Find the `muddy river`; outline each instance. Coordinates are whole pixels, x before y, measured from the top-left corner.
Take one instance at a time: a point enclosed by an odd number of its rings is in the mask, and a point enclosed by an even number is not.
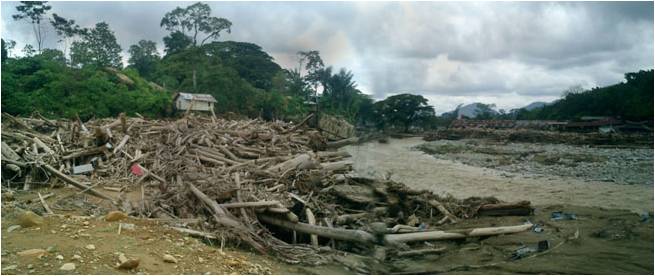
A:
[[[415,138],[390,139],[388,143],[369,142],[361,145],[349,146],[344,149],[352,155],[355,173],[363,176],[382,177],[389,177],[393,180],[402,182],[417,189],[428,189],[439,194],[450,194],[459,198],[465,198],[473,196],[493,196],[505,201],[529,200],[535,205],[545,205],[566,204],[614,209],[623,209],[635,212],[653,211],[653,184],[629,185],[621,185],[617,183],[557,175],[540,175],[518,172],[510,172],[498,169],[467,165],[457,161],[439,158],[412,148],[425,142],[420,137]]]

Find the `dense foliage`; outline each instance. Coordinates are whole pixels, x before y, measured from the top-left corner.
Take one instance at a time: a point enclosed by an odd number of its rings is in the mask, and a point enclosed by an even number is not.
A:
[[[121,112],[125,112],[132,115],[137,112],[143,115],[155,117],[166,115],[170,110],[171,101],[168,93],[151,88],[146,81],[140,78],[136,72],[128,70],[124,73],[135,82],[131,86],[120,81],[115,74],[94,66],[88,66],[80,69],[67,67],[62,51],[47,49],[42,54],[17,59],[11,58],[5,60],[2,65],[2,111],[12,114],[29,115],[36,111],[48,117],[59,117],[74,118],[77,114],[82,118],[115,116]]]
[[[410,127],[428,127],[432,124],[435,117],[435,112],[433,107],[428,104],[428,100],[422,96],[409,94],[399,94],[387,98],[374,104],[374,112],[377,116],[377,120],[378,126],[382,128],[391,127],[401,127],[405,132],[409,131]]]
[[[653,78],[654,74],[653,70],[644,71],[642,70],[638,72],[625,74],[626,81],[618,84],[600,88],[595,88],[586,91],[579,89],[574,89],[566,92],[563,98],[553,103],[531,111],[519,110],[516,115],[516,119],[543,119],[566,120],[576,120],[583,116],[611,116],[631,120],[653,120]]]

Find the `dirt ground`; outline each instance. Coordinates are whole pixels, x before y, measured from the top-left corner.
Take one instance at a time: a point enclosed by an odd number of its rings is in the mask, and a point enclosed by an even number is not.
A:
[[[43,225],[9,231],[10,227],[18,224],[17,215],[24,209],[38,209],[39,204],[37,193],[46,194],[54,190],[43,189],[17,193],[12,201],[3,197],[2,220],[2,274],[234,274],[256,274],[287,273],[288,270],[276,263],[274,259],[230,247],[220,251],[220,245],[187,236],[169,228],[166,223],[133,218],[128,218],[120,221],[108,222],[101,217],[83,216],[82,208],[70,211],[53,210],[61,216],[45,216]],[[117,269],[121,252],[129,259],[136,259],[140,261],[138,267],[132,270]],[[43,256],[19,256],[18,253],[29,249],[44,249],[47,253]],[[56,188],[57,198],[78,192],[69,188]],[[76,268],[72,271],[63,271],[59,268],[65,263],[74,263]],[[168,254],[177,259],[177,263],[168,263],[163,261],[163,254]],[[118,231],[120,222],[124,225],[134,224],[133,229],[121,227],[120,235]],[[89,203],[95,204],[94,198],[88,197]],[[88,245],[93,245],[94,249],[88,249]],[[23,204],[26,202],[35,202],[35,204]]]
[[[353,155],[355,173],[366,176],[385,177],[390,176],[392,180],[403,182],[414,188],[427,189],[439,194],[450,194],[458,198],[465,198],[473,196],[493,196],[505,201],[528,200],[537,205],[569,204],[616,209],[623,209],[641,213],[645,211],[653,211],[653,185],[617,185],[617,183],[566,176],[535,174],[520,172],[510,172],[497,169],[467,165],[457,161],[440,159],[411,148],[424,143],[419,137],[402,139],[390,139],[388,143],[371,142],[361,145],[347,146],[346,150]]]

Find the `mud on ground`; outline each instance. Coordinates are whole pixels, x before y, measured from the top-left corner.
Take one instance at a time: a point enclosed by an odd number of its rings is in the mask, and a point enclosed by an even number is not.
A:
[[[559,144],[525,143],[511,143],[480,139],[465,139],[456,141],[441,140],[419,144],[416,148],[439,159],[450,160],[473,166],[490,168],[513,173],[531,174],[541,176],[558,176],[575,178],[580,180],[612,182],[617,184],[646,185],[653,185],[653,149],[646,148],[601,147]]]

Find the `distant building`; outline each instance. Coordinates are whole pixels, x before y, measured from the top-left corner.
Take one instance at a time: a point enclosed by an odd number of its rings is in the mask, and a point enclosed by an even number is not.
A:
[[[208,94],[200,94],[184,93],[180,92],[175,94],[173,99],[175,104],[175,110],[185,111],[189,109],[193,111],[206,111],[211,112],[214,108],[214,103],[217,102],[213,96]]]

